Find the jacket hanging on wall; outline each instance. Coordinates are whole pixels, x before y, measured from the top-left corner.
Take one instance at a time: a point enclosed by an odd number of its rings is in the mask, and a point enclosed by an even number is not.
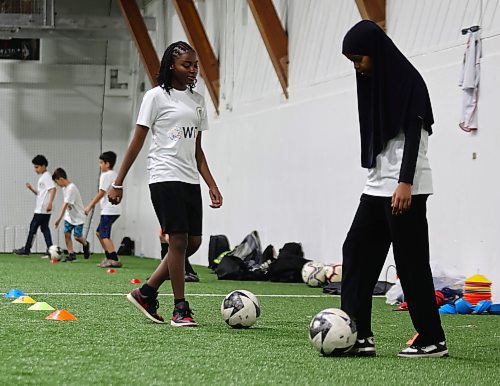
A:
[[[481,44],[480,29],[473,30],[467,28],[467,40],[462,67],[459,80],[459,85],[462,89],[463,94],[462,98],[462,112],[459,125],[461,129],[467,132],[473,131],[478,129],[478,120],[477,107],[479,86],[480,72]]]

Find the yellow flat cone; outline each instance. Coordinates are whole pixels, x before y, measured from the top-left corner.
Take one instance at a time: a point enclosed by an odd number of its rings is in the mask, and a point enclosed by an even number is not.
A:
[[[490,282],[485,276],[478,274],[476,274],[466,279],[465,282],[468,283],[472,282],[473,283],[486,283],[491,284],[491,280]]]
[[[22,303],[27,304],[32,304],[37,302],[32,298],[29,296],[20,296],[20,297],[16,299],[11,303],[16,303],[18,304]]]
[[[57,310],[45,318],[48,320],[77,320],[77,318],[69,312],[66,310]]]
[[[28,308],[28,310],[42,310],[46,311],[51,310],[56,310],[52,306],[45,302],[37,302]]]

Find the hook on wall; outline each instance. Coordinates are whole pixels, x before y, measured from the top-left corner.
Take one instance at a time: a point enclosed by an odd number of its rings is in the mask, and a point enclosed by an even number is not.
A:
[[[474,26],[470,26],[472,27],[465,28],[461,30],[462,35],[464,35],[468,33],[469,32],[478,32],[476,31],[480,30],[480,26],[476,25]]]

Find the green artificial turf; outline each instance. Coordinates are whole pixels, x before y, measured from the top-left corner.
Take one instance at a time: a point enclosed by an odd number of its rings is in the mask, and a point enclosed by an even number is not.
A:
[[[395,356],[414,333],[407,312],[395,312],[380,298],[374,298],[373,326],[377,342],[377,358],[324,358],[313,349],[307,338],[308,325],[313,315],[327,307],[339,307],[339,297],[322,296],[322,291],[299,284],[220,281],[204,267],[195,267],[201,277],[201,283],[187,283],[187,295],[200,327],[185,329],[153,324],[134,308],[123,295],[136,286],[129,283],[132,278],[145,279],[159,262],[153,260],[128,257],[122,258],[125,267],[110,275],[95,265],[103,256],[94,255],[88,262],[79,257],[78,262],[53,264],[36,256],[28,257],[0,255],[0,293],[17,287],[37,300],[47,302],[57,309],[66,309],[77,317],[78,321],[54,321],[44,320],[51,311],[28,311],[28,304],[12,304],[10,300],[0,298],[0,385],[26,384],[47,385],[69,384],[74,385],[166,385],[170,384],[217,385],[312,385],[322,384],[397,385],[415,384],[428,385],[494,385],[500,378],[500,317],[488,315],[443,315],[442,320],[447,334],[450,357],[435,359],[403,359]],[[256,325],[248,330],[232,330],[222,320],[219,308],[224,295],[235,289],[246,289],[259,296],[262,314]],[[172,310],[169,281],[161,288],[161,314],[168,316]],[[275,297],[258,295],[319,295],[315,297]]]

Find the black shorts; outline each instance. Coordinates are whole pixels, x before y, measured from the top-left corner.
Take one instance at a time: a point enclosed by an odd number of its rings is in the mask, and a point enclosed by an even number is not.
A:
[[[153,183],[149,185],[152,203],[161,226],[162,231],[166,234],[177,233],[187,233],[192,236],[202,236],[202,202],[200,185],[174,181],[163,182]]]

